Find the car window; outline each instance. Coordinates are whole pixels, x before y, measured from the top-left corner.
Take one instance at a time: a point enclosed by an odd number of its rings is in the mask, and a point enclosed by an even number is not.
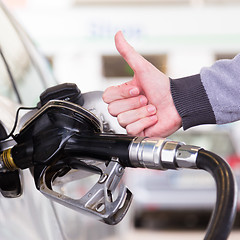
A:
[[[0,8],[0,63],[0,95],[7,97],[16,102],[21,103],[25,105],[30,105],[34,104],[38,101],[40,93],[46,88],[46,84],[39,73],[39,71],[34,64],[19,34],[16,30],[17,26],[15,26],[13,22],[11,22],[5,12]]]

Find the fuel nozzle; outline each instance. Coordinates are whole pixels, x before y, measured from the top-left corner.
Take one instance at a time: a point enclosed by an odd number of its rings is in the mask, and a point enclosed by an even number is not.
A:
[[[196,160],[198,151],[202,148],[190,145],[186,145],[181,142],[173,141],[163,138],[154,138],[136,137],[131,143],[129,147],[129,157],[131,164],[135,167],[155,169],[161,170],[182,168],[196,168]]]
[[[16,144],[11,148],[2,152],[0,162],[2,171],[13,171],[16,169],[22,169],[31,168],[35,182],[36,188],[47,197],[68,207],[92,216],[99,220],[112,225],[118,223],[125,215],[131,203],[132,197],[132,193],[120,182],[124,173],[124,168],[116,155],[125,158],[126,152],[121,152],[122,149],[126,149],[133,137],[127,138],[126,141],[119,138],[115,141],[111,138],[104,142],[101,136],[102,130],[101,122],[95,115],[80,106],[73,103],[61,100],[54,100],[47,103],[42,107],[25,123],[17,136],[15,136]],[[65,175],[74,171],[78,173],[78,178],[81,179],[82,172],[95,173],[99,174],[99,180],[84,196],[79,199],[74,199],[61,192],[56,192],[54,188],[55,180],[61,178]],[[119,141],[122,142],[122,147],[118,151],[114,153],[113,151]],[[105,149],[108,154],[109,158],[105,158]],[[66,148],[71,147],[72,155]],[[97,167],[100,161],[102,167]],[[109,151],[109,146],[114,148]],[[96,155],[92,156],[95,150]],[[69,181],[73,181],[70,177]],[[107,144],[116,142],[114,144]]]

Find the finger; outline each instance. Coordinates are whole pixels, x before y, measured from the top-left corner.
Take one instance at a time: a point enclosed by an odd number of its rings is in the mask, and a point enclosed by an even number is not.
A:
[[[121,113],[135,109],[140,108],[143,106],[145,106],[147,103],[148,102],[146,97],[142,95],[141,96],[135,97],[130,98],[126,99],[119,100],[112,102],[108,105],[108,109],[109,113],[113,116],[116,116],[120,114]]]
[[[119,123],[122,127],[126,127],[128,125],[138,121],[141,119],[145,118],[149,116],[154,115],[156,114],[156,110],[155,106],[151,105],[149,105],[147,106],[141,107],[141,108],[125,112],[119,114],[117,118]]]
[[[141,119],[136,122],[133,123],[126,126],[127,133],[131,135],[137,136],[138,135],[142,135],[142,134],[144,130],[145,129],[152,126],[157,123],[158,120],[156,115],[155,115]]]
[[[126,41],[121,31],[120,31],[116,33],[115,38],[115,44],[118,51],[121,55],[126,61],[133,70],[134,72],[137,70],[142,68],[145,61],[145,60],[140,54],[136,52],[132,46]]]
[[[132,97],[139,95],[140,91],[139,88],[133,85],[131,85],[128,81],[127,83],[121,84],[122,85],[108,87],[104,92],[102,96],[104,102],[109,103],[113,102],[114,101],[127,98]]]

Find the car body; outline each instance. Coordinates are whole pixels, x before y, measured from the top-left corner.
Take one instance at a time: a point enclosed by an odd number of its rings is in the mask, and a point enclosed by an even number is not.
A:
[[[185,226],[195,226],[198,224],[206,224],[209,218],[215,204],[216,196],[215,182],[211,175],[203,170],[187,169],[160,171],[158,170],[143,170],[137,169],[132,171],[129,175],[128,184],[133,191],[134,195],[134,209],[133,214],[136,226],[157,226],[166,227],[171,223],[185,224]],[[196,127],[187,131],[180,130],[168,138],[174,141],[179,141],[187,144],[201,147],[217,154],[228,161],[235,175],[238,185],[240,184],[240,156],[238,150],[238,140],[236,140],[238,125],[225,126],[227,127],[214,126]],[[238,210],[240,206],[240,202],[238,199]],[[204,219],[204,222],[200,222]]]
[[[7,198],[0,194],[0,200],[1,204],[0,211],[0,239],[5,240],[19,239],[20,240],[32,239],[65,240],[69,239],[74,240],[88,240],[103,239],[112,235],[117,231],[115,227],[106,225],[91,218],[77,212],[69,209],[50,200],[44,196],[36,189],[33,177],[30,171],[27,169],[19,172],[24,194],[15,198]],[[7,134],[12,131],[16,118],[16,112],[19,106],[23,106],[34,107],[38,103],[40,94],[47,88],[57,84],[57,82],[51,72],[50,66],[42,55],[38,51],[28,36],[18,23],[5,7],[0,0],[0,48],[1,52],[0,59],[0,122],[1,126]],[[3,141],[0,145],[2,151],[5,147],[14,144],[12,140],[7,142]],[[84,183],[78,187],[78,190],[88,186]]]

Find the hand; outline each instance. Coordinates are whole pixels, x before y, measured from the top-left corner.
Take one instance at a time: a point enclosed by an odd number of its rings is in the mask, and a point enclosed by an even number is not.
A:
[[[115,40],[116,48],[132,69],[134,72],[134,76],[132,80],[118,86],[113,86],[106,89],[103,95],[103,100],[109,104],[108,109],[110,114],[117,117],[119,124],[127,130],[128,134],[143,136],[152,136],[165,137],[170,135],[181,127],[181,119],[174,105],[170,90],[170,79],[156,68],[133,49],[124,38],[122,32],[118,32],[115,36]]]

